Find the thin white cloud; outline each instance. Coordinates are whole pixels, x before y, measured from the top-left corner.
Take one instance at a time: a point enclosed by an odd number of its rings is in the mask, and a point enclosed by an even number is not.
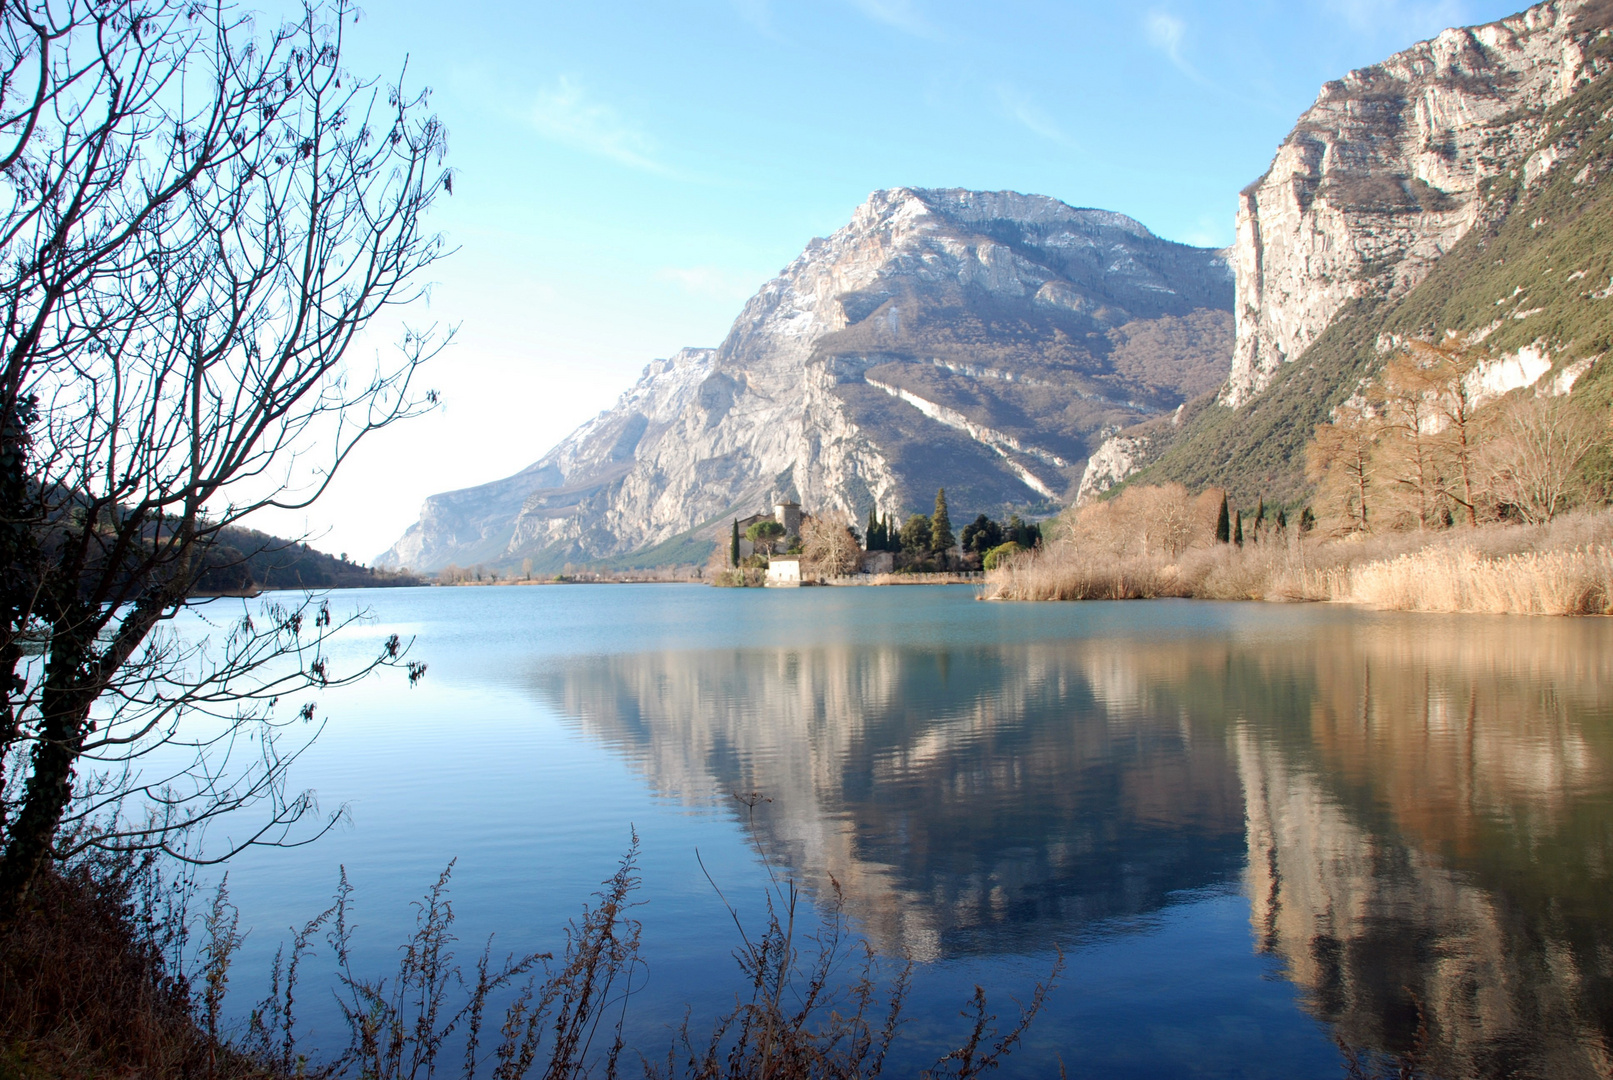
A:
[[[539,92],[528,112],[529,123],[544,138],[618,163],[631,168],[672,177],[676,172],[657,159],[654,141],[622,117],[609,105],[591,100],[584,90],[562,75],[552,87]]]
[[[1065,146],[1073,145],[1072,141],[1053,118],[1043,110],[1024,92],[1010,85],[998,85],[997,92],[999,102],[1005,115],[1038,136]]]
[[[1146,37],[1151,46],[1165,55],[1176,68],[1194,78],[1198,78],[1197,73],[1184,57],[1184,46],[1187,34],[1187,27],[1184,20],[1161,9],[1153,9],[1147,13],[1144,25]]]
[[[757,281],[749,276],[710,266],[665,267],[655,271],[654,278],[674,284],[692,295],[724,300],[745,299],[755,292]]]
[[[852,4],[868,18],[915,36],[924,37],[935,37],[935,29],[919,10],[913,0],[851,0]]]

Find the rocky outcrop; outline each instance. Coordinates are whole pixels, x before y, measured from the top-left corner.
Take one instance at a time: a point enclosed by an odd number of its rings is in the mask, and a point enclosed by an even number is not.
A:
[[[1077,491],[1077,504],[1083,504],[1106,492],[1137,470],[1145,458],[1148,447],[1148,437],[1140,435],[1116,435],[1105,440],[1087,462]]]
[[[861,520],[872,507],[896,517],[928,506],[941,485],[959,511],[995,513],[1056,505],[1072,496],[1101,432],[1167,411],[1224,375],[1231,347],[1231,272],[1222,253],[1163,241],[1123,214],[1074,208],[1039,195],[902,188],[875,193],[834,236],[817,240],[747,303],[720,348],[688,351],[650,366],[634,389],[533,464],[503,481],[428,498],[419,522],[379,561],[430,571],[451,563],[518,564],[530,558],[536,570],[629,556],[662,561],[697,561],[729,518],[757,511],[775,494],[790,494],[815,512]]]
[[[1279,150],[1268,172],[1240,195],[1233,259],[1237,279],[1236,342],[1231,374],[1219,400],[1237,407],[1265,388],[1282,364],[1302,354],[1353,298],[1396,298],[1414,288],[1484,213],[1486,183],[1502,180],[1534,184],[1551,171],[1561,152],[1544,126],[1543,110],[1574,93],[1590,75],[1585,45],[1597,29],[1579,0],[1551,0],[1510,18],[1480,27],[1452,30],[1327,85]]]

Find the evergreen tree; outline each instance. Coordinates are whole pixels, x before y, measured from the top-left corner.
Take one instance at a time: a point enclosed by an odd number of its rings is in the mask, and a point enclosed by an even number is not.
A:
[[[931,550],[937,553],[944,553],[954,546],[956,540],[951,530],[944,488],[940,488],[937,493],[934,513],[931,518]]]
[[[1004,542],[1004,535],[1001,527],[986,515],[981,514],[970,524],[965,526],[960,538],[961,545],[965,551],[978,553],[982,555]]]
[[[929,553],[933,533],[931,520],[928,516],[920,514],[911,514],[898,532],[899,550],[918,556]]]
[[[1218,542],[1227,543],[1231,541],[1229,506],[1224,493],[1221,502],[1215,530],[1215,537]]]
[[[737,524],[737,518],[733,521],[730,545],[730,559],[731,567],[737,568],[740,561],[740,533]]]
[[[1257,541],[1264,525],[1265,513],[1263,495],[1258,501],[1257,508],[1252,531]]]
[[[883,544],[883,550],[895,552],[900,550],[898,532],[892,525],[888,512],[883,518],[881,533]]]
[[[865,550],[872,551],[879,550],[879,539],[878,535],[879,525],[876,507],[871,507],[869,513],[865,531]]]
[[[1286,514],[1285,509],[1279,508],[1276,518],[1276,522],[1279,529],[1286,529],[1287,525]]]
[[[1241,547],[1244,541],[1244,534],[1242,522],[1242,511],[1240,510],[1235,512],[1234,521],[1234,528],[1232,542],[1236,545]]]

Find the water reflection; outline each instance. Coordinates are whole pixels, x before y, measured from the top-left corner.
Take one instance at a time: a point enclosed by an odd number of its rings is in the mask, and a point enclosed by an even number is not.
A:
[[[1279,958],[1315,1013],[1349,1045],[1418,1056],[1438,1075],[1610,1076],[1613,990],[1613,637],[1606,622],[1368,616],[1345,619],[1296,614],[1291,626],[1257,632],[1076,640],[960,649],[848,647],[661,653],[568,660],[530,675],[542,696],[637,765],[657,791],[698,802],[754,789],[773,797],[757,814],[763,849],[812,888],[836,876],[880,949],[926,959],[969,953],[1037,951],[1160,909],[1179,894],[1224,886],[1247,891],[1255,947]]]

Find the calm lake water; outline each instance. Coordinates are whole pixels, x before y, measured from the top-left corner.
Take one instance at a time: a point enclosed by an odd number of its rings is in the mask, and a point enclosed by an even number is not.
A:
[[[917,962],[907,1028],[890,1075],[911,1075],[965,1031],[957,1012],[978,982],[1006,1014],[1065,950],[1067,971],[1026,1043],[999,1075],[1143,1076],[1339,1077],[1343,1046],[1419,1056],[1435,1075],[1608,1077],[1613,1055],[1613,621],[1377,614],[1336,607],[1173,602],[1018,605],[977,603],[971,588],[720,590],[688,585],[399,590],[334,594],[334,608],[368,607],[376,618],[348,646],[358,655],[396,631],[431,668],[416,690],[386,676],[321,699],[328,725],[293,777],[351,820],[313,846],[251,853],[230,865],[229,887],[251,933],[232,982],[238,1016],[262,993],[275,946],[327,904],[343,865],[356,889],[360,971],[388,971],[415,917],[410,905],[451,861],[461,954],[468,961],[494,931],[496,950],[550,949],[638,832],[642,845],[643,984],[629,1005],[629,1044],[661,1058],[687,1007],[697,1028],[742,992],[733,925],[695,855],[748,921],[760,925],[765,860],[818,899],[838,880],[850,914],[880,954]],[[340,1042],[326,974],[315,974],[303,1008],[312,1044]],[[765,794],[751,825],[734,792]]]

